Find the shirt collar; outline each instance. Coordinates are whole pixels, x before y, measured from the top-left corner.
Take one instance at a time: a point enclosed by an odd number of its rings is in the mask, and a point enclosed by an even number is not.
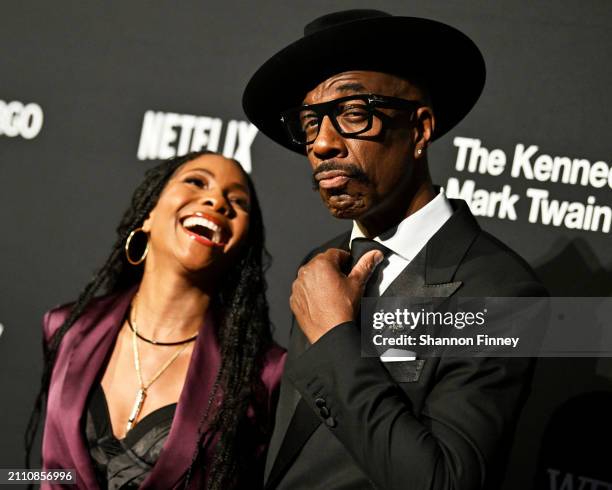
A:
[[[374,240],[384,245],[394,253],[402,257],[406,260],[411,261],[445,222],[452,216],[453,210],[443,191],[441,189],[436,197],[417,211],[407,217],[394,227],[375,237]],[[365,238],[365,236],[354,220],[350,239],[351,243],[354,238]]]

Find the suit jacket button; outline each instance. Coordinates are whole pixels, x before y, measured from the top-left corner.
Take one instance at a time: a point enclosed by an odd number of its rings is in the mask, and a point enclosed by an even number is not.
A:
[[[319,412],[322,418],[326,419],[329,418],[330,414],[330,413],[329,409],[325,406],[321,406],[323,407],[320,407]]]
[[[337,425],[336,421],[334,417],[329,417],[325,419],[325,422],[327,426],[332,428],[336,426]]]
[[[326,402],[324,398],[319,397],[315,399],[315,405],[319,408],[324,407],[326,406]]]

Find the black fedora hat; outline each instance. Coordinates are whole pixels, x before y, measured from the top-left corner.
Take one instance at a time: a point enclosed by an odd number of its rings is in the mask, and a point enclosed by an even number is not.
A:
[[[280,112],[301,104],[306,93],[331,76],[348,70],[373,70],[397,75],[418,83],[429,91],[436,118],[436,126],[433,139],[439,138],[459,122],[470,111],[482,92],[486,76],[484,59],[474,42],[459,30],[439,22],[423,18],[394,16],[378,10],[345,10],[320,17],[305,26],[303,37],[275,54],[258,69],[247,84],[243,96],[243,108],[247,116],[262,132],[281,145],[303,154],[304,148],[292,143],[280,121]]]

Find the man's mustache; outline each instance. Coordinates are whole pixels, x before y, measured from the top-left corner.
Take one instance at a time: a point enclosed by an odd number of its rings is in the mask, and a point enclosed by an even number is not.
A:
[[[333,160],[327,160],[317,166],[312,175],[312,187],[315,191],[319,190],[319,182],[316,177],[323,172],[335,170],[342,171],[349,178],[365,183],[369,183],[369,178],[365,172],[357,165],[350,163],[346,163],[340,164]]]

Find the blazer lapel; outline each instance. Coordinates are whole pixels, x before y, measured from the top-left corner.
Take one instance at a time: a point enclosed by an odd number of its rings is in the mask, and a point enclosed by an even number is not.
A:
[[[435,297],[440,298],[451,296],[461,287],[462,281],[453,281],[455,273],[467,251],[481,230],[465,202],[461,200],[449,199],[454,212],[444,225],[440,228],[417,255],[389,286],[383,293],[382,297],[405,296],[431,298]]]
[[[302,399],[299,393],[293,386],[288,378],[283,374],[281,385],[274,433],[269,447],[264,479],[267,487],[272,488],[282,476],[289,465],[295,458],[305,443],[321,422],[320,420]],[[293,318],[285,371],[310,345],[307,339]],[[349,247],[350,232],[342,234],[313,251],[303,263],[305,263],[316,254],[331,248],[338,248],[348,251]]]
[[[274,488],[288,467],[298,454],[305,443],[320,424],[321,422],[290,382],[289,378],[283,375],[278,407],[278,414],[276,420],[276,429],[270,444],[265,473],[266,488]],[[293,360],[303,353],[310,344],[299,328],[294,324],[285,369],[285,373]]]
[[[275,428],[270,443],[266,463],[265,476],[264,480],[267,481],[273,466],[275,463],[289,426],[301,397],[298,391],[294,388],[286,374],[283,375],[280,387],[279,399],[277,407],[277,412],[275,420]],[[286,361],[285,373],[287,372],[287,366],[295,359],[305,351],[308,346],[308,341],[299,328],[294,324],[291,333]]]
[[[113,346],[134,291],[98,301],[91,309],[82,316],[69,332],[75,337],[68,343],[73,346],[71,350],[61,395],[61,422],[68,444],[70,453],[80,480],[86,488],[94,488],[98,487],[88,451],[85,443],[81,423],[88,395],[105,361]]]
[[[207,405],[221,361],[219,349],[212,315],[208,314],[204,323],[199,332],[189,366],[185,382],[183,386],[169,434],[159,458],[148,477],[142,484],[141,489],[166,488],[175,488],[183,478],[189,468],[198,443],[199,433],[199,425]],[[208,428],[209,419],[201,429],[204,434]]]
[[[462,285],[462,281],[449,282],[445,282],[437,284],[425,284],[426,268],[427,244],[389,286],[383,293],[381,297],[394,297],[435,298],[447,297],[451,295]]]
[[[430,286],[443,284],[451,281],[468,250],[481,232],[481,229],[465,201],[456,199],[448,199],[454,210],[453,215],[447,221],[429,241],[426,246],[425,273],[425,284]]]

